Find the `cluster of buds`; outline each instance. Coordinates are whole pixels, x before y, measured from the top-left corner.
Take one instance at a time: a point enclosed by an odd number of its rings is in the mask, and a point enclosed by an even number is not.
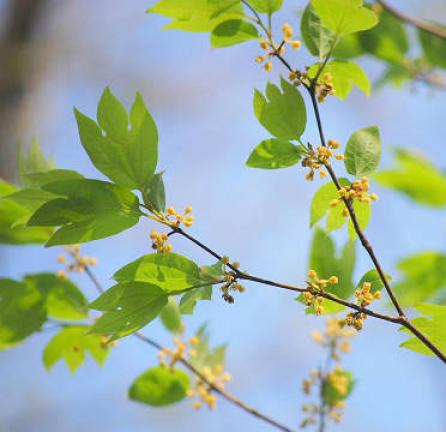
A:
[[[97,258],[88,256],[80,254],[80,246],[77,244],[65,247],[65,250],[71,259],[71,262],[68,262],[66,254],[62,254],[57,257],[57,261],[61,264],[65,266],[65,270],[60,270],[56,275],[62,280],[67,280],[67,273],[76,271],[79,273],[83,272],[87,266],[93,266],[97,264]]]
[[[316,84],[316,90],[318,94],[318,101],[319,103],[323,103],[329,95],[335,95],[336,92],[333,85],[333,78],[332,73],[328,72],[323,75],[323,76],[321,80],[319,80]]]
[[[312,394],[313,388],[317,387],[320,401],[303,405],[302,410],[305,416],[301,424],[302,428],[311,425],[316,425],[321,418],[327,416],[337,423],[341,421],[343,410],[345,406],[344,400],[348,393],[350,385],[350,379],[344,372],[338,362],[333,369],[326,371],[322,371],[322,369],[310,371],[309,377],[303,381],[303,393],[308,396]],[[349,339],[357,333],[353,330],[345,329],[342,320],[334,318],[326,321],[326,328],[323,333],[316,331],[311,334],[312,338],[318,343],[328,350],[329,358],[337,362],[341,360],[341,354],[350,352],[350,343]],[[327,386],[332,387],[339,396],[338,400],[334,401],[328,405],[324,399],[324,393]]]
[[[303,83],[308,83],[308,76],[307,72],[302,72],[298,70],[293,70],[289,73],[288,77],[291,82],[297,87]]]
[[[327,171],[323,168],[326,166],[331,166],[331,160],[329,159],[333,157],[337,160],[343,160],[345,156],[341,153],[335,154],[333,150],[339,149],[339,143],[334,140],[330,140],[327,142],[327,146],[319,146],[315,151],[309,144],[306,150],[306,156],[302,159],[301,165],[306,168],[309,168],[309,172],[307,173],[305,177],[308,181],[313,181],[316,171],[319,171],[319,175],[321,179],[327,177]]]
[[[364,324],[364,320],[367,319],[367,314],[366,314],[362,312],[348,312],[344,320],[342,320],[341,325],[346,326],[352,327],[356,329],[358,331],[362,330]]]
[[[182,223],[186,227],[192,227],[194,220],[194,216],[191,215],[192,211],[192,206],[187,206],[182,214],[178,212],[172,207],[167,208],[164,222],[167,222],[170,226],[179,228]]]
[[[237,273],[233,270],[238,270],[240,266],[240,262],[232,262],[231,265],[228,257],[224,256],[222,259],[222,263],[224,264],[225,268],[225,274],[224,279],[225,283],[221,287],[222,294],[222,298],[227,302],[231,304],[234,303],[234,297],[229,292],[237,292],[242,293],[246,290],[244,286],[237,282]],[[227,267],[230,263],[231,269],[227,269]]]
[[[327,279],[320,279],[316,271],[312,270],[309,270],[308,275],[308,279],[306,282],[308,289],[308,291],[303,292],[303,296],[305,304],[310,307],[314,307],[315,312],[318,316],[324,312],[324,308],[322,305],[324,298],[317,294],[324,293],[325,288],[329,285],[333,285],[338,283],[338,279],[335,275],[331,276]]]
[[[176,363],[188,357],[193,357],[196,355],[196,351],[194,347],[198,345],[200,339],[196,336],[192,336],[189,340],[184,341],[179,337],[174,337],[174,348],[162,348],[158,353],[159,362],[160,366],[174,368]]]
[[[167,233],[160,233],[154,230],[152,230],[149,237],[152,241],[152,249],[156,250],[157,252],[161,254],[166,253],[170,253],[172,250],[172,246],[168,241],[169,238]]]
[[[288,45],[294,49],[299,49],[302,45],[301,41],[291,39],[294,33],[293,27],[289,24],[283,24],[282,28],[283,36],[283,40],[277,48],[272,41],[266,39],[260,40],[260,48],[265,51],[265,54],[256,56],[256,62],[259,64],[263,64],[265,71],[270,72],[272,69],[272,64],[271,57],[275,55],[284,56],[286,49],[286,45]]]
[[[356,289],[355,294],[356,301],[359,306],[364,307],[369,306],[372,302],[381,298],[381,291],[376,291],[373,293],[370,292],[372,287],[370,282],[364,282],[360,288]]]
[[[367,203],[378,200],[378,197],[376,193],[368,194],[369,186],[369,181],[367,177],[363,177],[360,179],[356,180],[350,185],[342,187],[338,193],[340,198],[335,199],[330,202],[330,206],[335,207],[344,199],[352,201],[357,200],[358,202]],[[348,210],[349,209],[345,208],[343,213],[347,218],[348,214]]]
[[[324,332],[314,331],[311,334],[313,340],[324,347],[329,349],[331,358],[336,361],[340,361],[341,354],[349,353],[351,349],[349,339],[357,333],[353,330],[345,328],[343,321],[336,318],[327,320],[326,324],[326,328]]]
[[[201,372],[205,379],[205,381],[198,377],[197,378],[194,387],[187,392],[187,396],[192,397],[196,399],[193,405],[194,409],[199,409],[204,405],[211,409],[215,409],[217,400],[213,392],[214,388],[222,389],[223,390],[226,383],[233,379],[230,373],[224,371],[223,365],[217,365],[214,367],[204,367]]]

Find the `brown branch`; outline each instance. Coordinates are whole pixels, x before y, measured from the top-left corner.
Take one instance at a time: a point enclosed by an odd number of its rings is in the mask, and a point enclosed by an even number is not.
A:
[[[443,29],[441,26],[417,19],[413,17],[407,15],[401,12],[394,7],[389,4],[386,0],[378,0],[378,3],[388,12],[399,20],[404,22],[409,25],[413,26],[419,29],[430,33],[441,38],[446,39],[446,29]]]
[[[253,416],[284,432],[293,432],[293,430],[282,424],[245,403],[219,386],[214,383],[203,375],[200,371],[184,358],[180,358],[178,361],[208,386],[210,389],[241,409]],[[146,343],[158,350],[162,350],[164,347],[158,343],[139,332],[135,332],[133,336]],[[95,287],[99,294],[101,294],[105,291],[87,264],[85,268],[86,273]]]

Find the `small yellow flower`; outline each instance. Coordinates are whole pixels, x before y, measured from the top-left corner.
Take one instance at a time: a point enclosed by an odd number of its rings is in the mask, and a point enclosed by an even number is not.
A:
[[[288,42],[290,46],[294,49],[296,49],[296,50],[300,48],[302,44],[301,41],[297,40],[293,40],[295,41],[290,41]]]
[[[255,59],[256,63],[261,64],[264,62],[265,58],[263,56],[258,55]]]
[[[266,64],[265,62],[264,69],[266,72],[270,72],[272,69],[272,62],[270,61],[269,60]]]

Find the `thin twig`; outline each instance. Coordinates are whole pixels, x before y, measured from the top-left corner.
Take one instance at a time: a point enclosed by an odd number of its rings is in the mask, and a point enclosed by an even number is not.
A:
[[[446,39],[446,30],[439,25],[428,23],[430,22],[423,21],[407,15],[398,10],[394,7],[389,4],[386,0],[378,0],[378,3],[388,12],[401,21],[405,22],[405,23],[430,33],[441,38]]]
[[[293,432],[293,430],[282,424],[245,403],[222,388],[216,385],[208,379],[197,369],[189,362],[185,358],[180,358],[178,361],[186,367],[191,372],[196,376],[215,392],[230,402],[251,415],[259,419],[284,432]],[[139,332],[134,332],[133,336],[142,341],[148,344],[159,351],[163,349],[163,346]],[[104,289],[88,266],[86,266],[85,269],[87,275],[95,287],[99,294],[103,293]]]

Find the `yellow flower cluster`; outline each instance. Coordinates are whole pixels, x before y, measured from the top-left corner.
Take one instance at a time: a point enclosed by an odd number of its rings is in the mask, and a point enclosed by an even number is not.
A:
[[[234,297],[229,292],[237,292],[242,293],[246,290],[244,286],[237,282],[237,276],[236,272],[232,270],[228,270],[226,266],[229,265],[230,261],[228,257],[224,256],[222,259],[222,262],[225,266],[225,274],[224,278],[225,282],[221,288],[222,294],[222,298],[227,302],[231,304],[234,303]],[[241,264],[237,262],[232,262],[231,267],[236,270],[238,270]]]
[[[324,332],[314,331],[310,334],[314,341],[329,349],[331,358],[336,361],[339,361],[342,353],[349,353],[351,349],[349,339],[355,335],[354,330],[346,329],[342,320],[335,318],[327,320],[326,324],[326,328]]]
[[[318,387],[317,395],[321,399],[317,402],[304,404],[301,410],[306,414],[300,426],[303,428],[312,425],[316,425],[321,416],[327,416],[337,423],[341,421],[342,417],[342,411],[345,407],[344,399],[348,394],[350,382],[348,377],[344,372],[339,364],[336,364],[332,370],[323,371],[322,369],[310,371],[309,377],[303,381],[303,393],[306,395],[311,395],[313,388]],[[341,358],[341,354],[350,352],[350,343],[349,339],[357,333],[353,330],[345,329],[343,321],[335,318],[326,321],[326,328],[323,333],[316,331],[312,332],[311,337],[318,343],[328,350],[329,357],[338,363]],[[323,389],[328,385],[332,386],[340,396],[339,400],[328,406],[324,401],[324,394]]]
[[[196,399],[193,405],[194,409],[200,409],[204,404],[210,409],[214,409],[216,406],[216,397],[213,393],[213,386],[219,389],[223,389],[225,384],[233,378],[230,373],[224,371],[223,365],[217,365],[212,368],[205,366],[201,372],[207,381],[205,381],[198,377],[193,388],[188,391],[187,396],[196,398]]]
[[[327,142],[327,146],[320,146],[315,150],[309,146],[307,150],[307,155],[302,159],[301,165],[306,168],[309,168],[309,172],[307,173],[305,177],[308,181],[312,181],[314,179],[315,173],[318,169],[321,180],[327,176],[327,172],[324,168],[324,166],[330,166],[331,162],[330,158],[334,157],[335,159],[340,160],[344,160],[344,155],[340,153],[336,154],[332,151],[339,148],[339,143],[334,140],[330,140]]]
[[[193,210],[191,206],[187,206],[182,214],[177,212],[173,207],[169,207],[166,211],[165,220],[170,226],[175,227],[179,227],[182,222],[185,227],[192,227],[194,220],[194,216],[191,215],[192,211]]]
[[[166,253],[170,253],[172,250],[172,245],[168,242],[169,236],[165,233],[160,233],[154,230],[152,230],[149,237],[152,241],[152,249],[156,250],[157,252],[161,254]]]
[[[80,246],[77,244],[73,245],[64,247],[66,252],[72,260],[71,262],[68,262],[66,254],[62,254],[57,257],[57,261],[65,266],[65,270],[61,270],[57,272],[57,276],[62,280],[67,280],[68,276],[66,275],[70,272],[76,271],[79,273],[83,272],[87,266],[93,266],[97,264],[97,260],[95,257],[85,256],[87,255],[82,256],[80,253]]]
[[[297,40],[293,40],[290,38],[294,35],[294,30],[290,24],[283,24],[282,28],[283,36],[283,40],[277,48],[272,41],[266,39],[260,40],[260,48],[265,51],[265,54],[256,56],[255,61],[259,64],[263,64],[264,70],[268,72],[272,71],[272,64],[271,57],[275,55],[284,56],[286,49],[286,44],[287,44],[294,49],[299,49],[302,45],[301,41]]]
[[[381,291],[375,291],[375,293],[371,293],[371,289],[372,287],[370,282],[364,282],[361,287],[355,291],[355,296],[357,304],[362,307],[366,307],[370,305],[373,301],[381,298]]]
[[[318,93],[318,102],[321,103],[325,102],[326,98],[330,95],[334,95],[337,93],[336,92],[333,86],[333,77],[331,73],[327,72],[328,73],[325,73],[320,81],[316,83],[316,90]]]
[[[188,356],[193,357],[197,354],[194,348],[199,342],[199,338],[196,336],[194,336],[187,341],[183,341],[180,337],[174,337],[174,348],[164,348],[159,351],[158,355],[160,366],[174,368],[175,364],[179,361],[188,357]]]
[[[327,279],[320,279],[316,271],[312,270],[309,270],[308,275],[308,279],[306,282],[308,290],[303,293],[304,301],[306,305],[310,307],[313,306],[316,314],[321,315],[324,311],[324,307],[322,306],[323,298],[322,296],[318,295],[318,293],[323,293],[325,288],[329,285],[333,285],[338,283],[338,278],[334,275]]]
[[[351,185],[342,187],[338,193],[340,198],[332,200],[329,204],[333,207],[337,206],[343,199],[347,199],[351,201],[356,200],[360,202],[367,203],[378,200],[378,196],[374,193],[370,194],[368,193],[369,187],[369,181],[367,177],[363,177],[359,180],[355,180]],[[346,207],[343,212],[344,216],[348,216],[348,210]]]
[[[344,320],[342,321],[342,325],[352,327],[356,329],[358,331],[362,330],[364,324],[364,320],[367,319],[367,314],[360,312],[348,312]]]

